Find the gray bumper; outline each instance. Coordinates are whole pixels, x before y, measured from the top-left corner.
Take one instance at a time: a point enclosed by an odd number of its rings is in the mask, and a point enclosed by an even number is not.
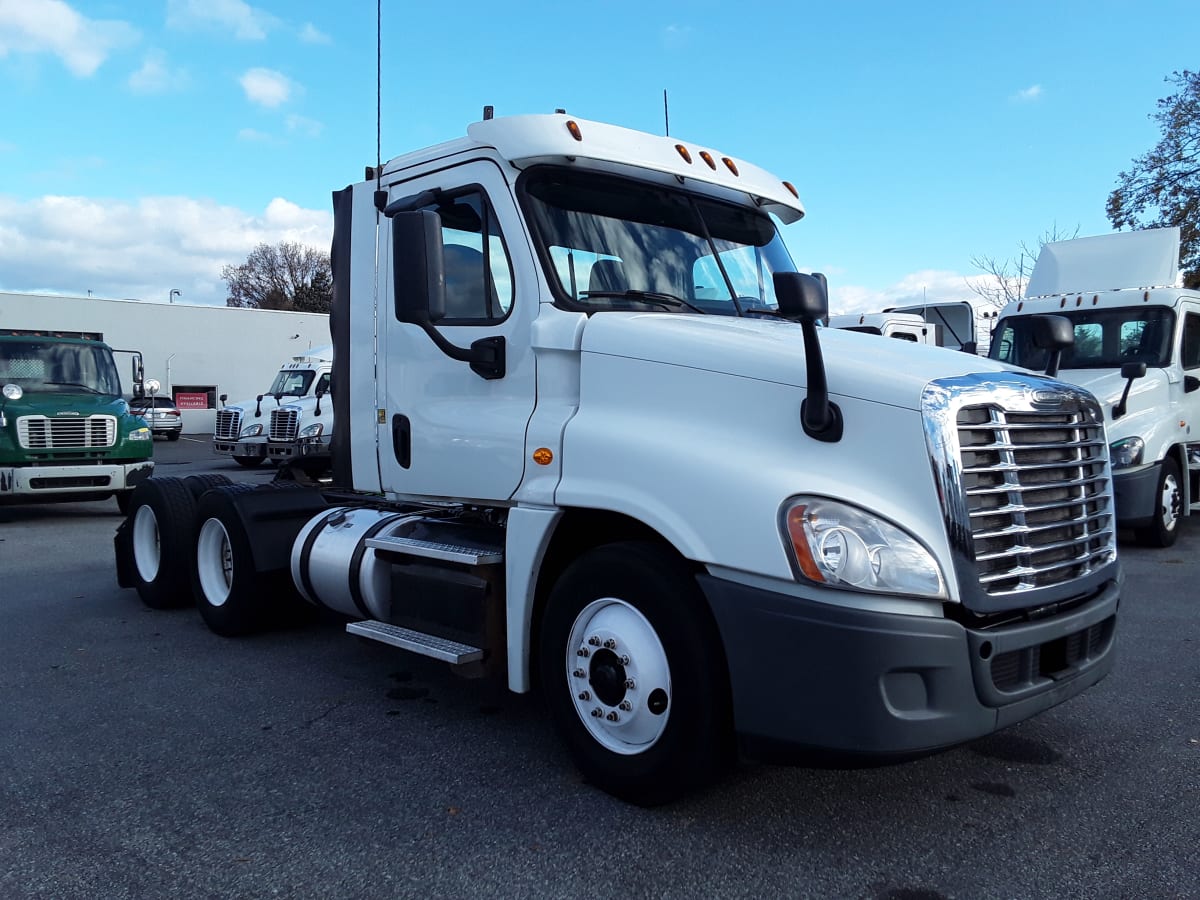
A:
[[[67,494],[89,494],[129,490],[152,475],[154,464],[150,459],[136,463],[122,464],[39,466],[0,468],[0,496],[53,496]]]
[[[216,453],[233,457],[254,458],[265,458],[267,445],[264,438],[238,440],[214,439],[213,448]]]
[[[730,674],[736,728],[747,750],[775,755],[795,748],[869,757],[907,756],[932,751],[981,737],[1062,702],[1103,678],[1112,667],[1115,617],[1119,601],[1119,582],[1108,582],[1096,596],[1067,613],[1035,621],[975,630],[948,619],[872,612],[830,605],[701,575],[699,580],[713,611],[724,646]]]
[[[1123,526],[1132,527],[1149,524],[1158,514],[1160,501],[1158,485],[1162,465],[1160,461],[1138,470],[1130,472],[1118,470],[1113,474],[1114,502],[1118,523]]]

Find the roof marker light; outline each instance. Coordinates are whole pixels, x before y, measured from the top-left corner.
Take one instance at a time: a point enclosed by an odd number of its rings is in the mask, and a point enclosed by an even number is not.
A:
[[[691,154],[685,146],[681,144],[676,144],[675,148],[679,154],[688,164],[692,163]]]
[[[737,166],[731,158],[723,156],[722,161],[727,168],[734,176],[738,176],[739,172]]]
[[[782,183],[785,188],[797,199],[799,199],[798,192],[794,185],[787,181],[783,181]]]
[[[577,141],[581,141],[583,140],[580,128],[575,120],[568,120],[566,123],[566,127],[573,138]]]
[[[699,156],[711,169],[716,170],[716,164],[711,155],[706,151],[700,151]]]

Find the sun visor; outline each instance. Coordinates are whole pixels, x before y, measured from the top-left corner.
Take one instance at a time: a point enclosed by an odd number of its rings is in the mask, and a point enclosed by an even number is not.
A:
[[[1041,250],[1024,294],[1029,297],[1131,288],[1170,287],[1177,283],[1180,233],[1177,227],[1108,234],[1048,243]]]

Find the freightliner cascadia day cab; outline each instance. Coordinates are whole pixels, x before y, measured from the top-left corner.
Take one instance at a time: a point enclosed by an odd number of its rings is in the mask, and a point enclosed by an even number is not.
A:
[[[308,358],[319,362],[321,367],[309,393],[292,401],[284,403],[271,411],[267,444],[267,458],[282,467],[292,469],[295,477],[317,477],[327,474],[331,465],[331,447],[334,419],[334,409],[330,393],[331,381],[332,347],[309,352]]]
[[[332,348],[321,348],[293,356],[282,364],[268,391],[251,400],[228,404],[225,395],[221,396],[222,408],[217,411],[213,440],[215,454],[229,456],[246,469],[256,467],[268,459],[286,458],[299,454],[283,452],[283,443],[294,443],[299,435],[299,428],[292,432],[291,426],[299,422],[301,410],[290,409],[282,413],[277,421],[274,413],[281,410],[285,400],[294,403],[328,392],[332,362]],[[327,441],[318,440],[326,435],[326,424],[323,420],[315,444],[327,446]],[[276,453],[269,453],[269,445],[273,440],[276,445]]]
[[[152,475],[153,434],[141,417],[132,413],[123,393],[114,354],[99,332],[82,332],[0,329],[0,501],[20,502],[101,500],[115,496],[123,512],[135,486]],[[143,365],[138,351],[115,351],[132,354],[132,397],[143,397]]]
[[[1048,313],[1067,317],[1074,329],[1074,344],[1062,356],[1058,378],[1085,388],[1100,399],[1107,423],[1118,525],[1132,528],[1141,543],[1162,548],[1175,543],[1181,518],[1200,509],[1200,291],[1178,288],[1179,229],[1169,228],[1095,236],[1046,244],[1040,253],[1023,299],[1005,307],[996,326],[989,355],[1001,361],[1038,369],[1045,367],[1046,351],[1034,346],[1034,317]]]
[[[983,736],[1071,698],[1109,672],[1120,586],[1101,407],[1087,391],[978,357],[815,326],[828,312],[823,279],[796,272],[777,227],[804,215],[793,187],[751,164],[699,145],[556,114],[487,119],[469,126],[466,137],[394,159],[334,196],[334,486],[227,485],[159,478],[139,493],[115,540],[119,581],[154,606],[193,602],[214,632],[232,635],[270,626],[297,597],[349,617],[348,632],[448,661],[462,673],[497,674],[516,693],[538,688],[577,765],[594,785],[635,803],[661,803],[713,778],[735,757],[812,748],[879,759],[924,753]]]

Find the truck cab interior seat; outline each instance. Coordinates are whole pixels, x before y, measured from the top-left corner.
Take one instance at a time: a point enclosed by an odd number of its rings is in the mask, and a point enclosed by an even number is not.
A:
[[[589,274],[588,291],[621,292],[629,290],[630,286],[622,261],[618,259],[600,259],[593,264]]]
[[[460,319],[481,319],[487,317],[487,308],[484,279],[484,260],[481,252],[473,248],[456,244],[446,244],[443,251],[445,270],[445,318],[449,320]]]

